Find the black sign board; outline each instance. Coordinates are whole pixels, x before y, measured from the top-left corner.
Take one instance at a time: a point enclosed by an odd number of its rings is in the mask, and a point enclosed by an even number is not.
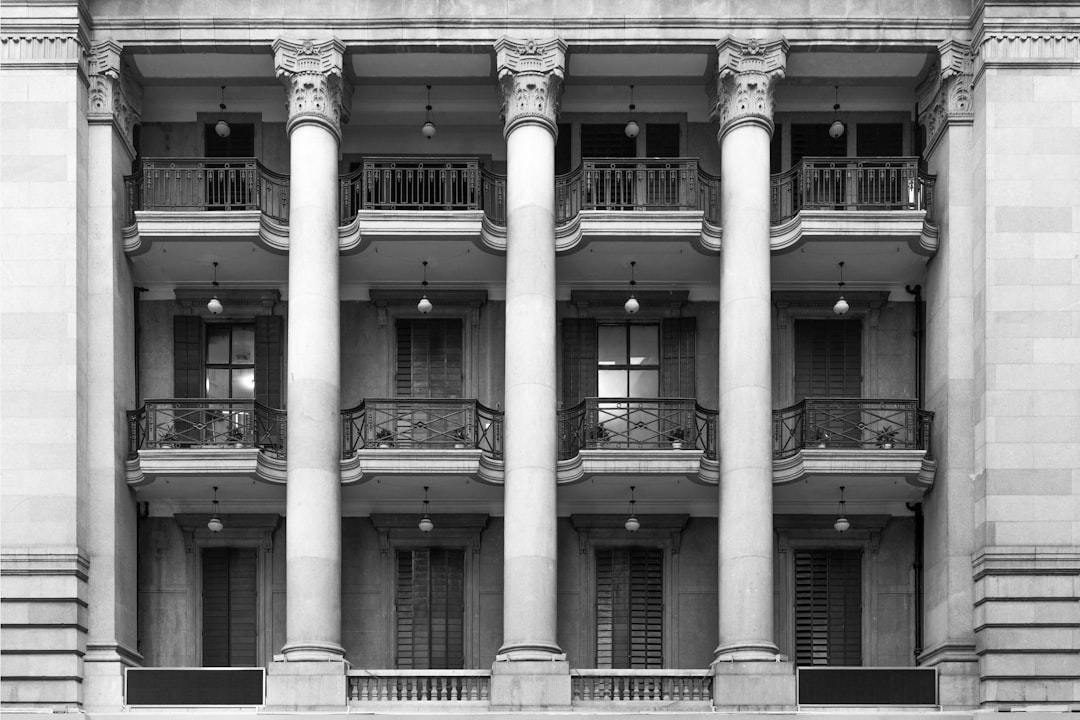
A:
[[[937,704],[937,676],[934,668],[800,667],[798,674],[798,701],[800,705],[898,705],[909,706]]]
[[[125,703],[130,706],[164,706],[233,705],[254,706],[264,704],[264,668],[128,668],[126,675]]]

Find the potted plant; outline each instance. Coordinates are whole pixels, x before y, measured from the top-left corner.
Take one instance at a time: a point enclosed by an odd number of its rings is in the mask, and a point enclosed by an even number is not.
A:
[[[883,449],[892,449],[897,433],[897,428],[890,425],[886,425],[877,431],[876,442],[877,447]]]
[[[826,448],[828,444],[830,437],[828,432],[819,428],[816,441],[817,445],[817,448]]]
[[[453,431],[454,444],[454,448],[459,449],[464,448],[467,437],[466,427],[459,427]]]
[[[672,449],[682,449],[685,436],[685,429],[682,425],[671,428],[666,435],[668,440],[671,444]]]
[[[243,447],[244,431],[239,425],[231,424],[227,432],[227,440],[235,446],[233,447]]]
[[[611,433],[602,423],[598,423],[595,428],[593,433],[595,441],[599,444],[607,441],[610,439]]]
[[[380,428],[376,432],[375,439],[378,448],[389,448],[393,446],[393,442],[394,436],[387,428]]]

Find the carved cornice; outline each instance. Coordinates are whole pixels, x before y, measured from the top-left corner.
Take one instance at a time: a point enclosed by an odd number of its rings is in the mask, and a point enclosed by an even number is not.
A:
[[[344,44],[335,38],[317,43],[311,40],[299,41],[278,38],[273,44],[276,74],[286,86],[288,116],[287,131],[291,132],[299,123],[313,123],[321,125],[333,133],[340,142],[341,124],[348,121],[351,104],[351,88],[343,77],[343,62]]]
[[[1036,25],[1014,29],[982,26],[971,43],[974,50],[974,81],[977,82],[987,68],[995,67],[1022,68],[1076,68],[1080,63],[1080,32],[1076,25],[1063,22],[1053,25]]]
[[[785,76],[788,43],[782,38],[766,41],[755,38],[745,41],[729,37],[717,43],[718,63],[715,91],[710,83],[711,118],[720,124],[720,137],[739,125],[750,123],[761,125],[771,134],[773,129],[774,97],[774,83]]]
[[[68,68],[76,68],[85,76],[87,72],[87,43],[81,30],[70,32],[27,32],[23,34],[16,34],[8,30],[0,38],[0,65],[8,67],[32,67],[45,69]]]
[[[566,45],[561,39],[555,38],[545,41],[511,39],[503,36],[494,45],[497,57],[496,69],[501,97],[501,117],[504,123],[504,136],[508,136],[512,130],[521,124],[540,124],[557,137],[557,120],[563,85]]]
[[[122,47],[111,39],[96,44],[91,48],[90,63],[89,104],[88,119],[90,123],[112,123],[117,131],[124,140],[130,155],[134,159],[133,126],[141,121],[142,89],[133,81],[130,70],[122,60]]]
[[[948,40],[939,44],[939,57],[918,87],[919,109],[919,120],[926,132],[927,155],[932,149],[947,126],[954,124],[971,125],[974,119],[972,100],[973,72],[973,60],[970,45],[954,40]]]

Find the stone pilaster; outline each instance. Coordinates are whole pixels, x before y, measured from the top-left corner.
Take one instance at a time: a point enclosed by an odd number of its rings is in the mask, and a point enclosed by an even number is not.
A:
[[[726,39],[718,43],[717,101],[712,115],[720,124],[718,136],[722,146],[722,214],[724,230],[720,284],[720,386],[719,409],[720,482],[719,557],[720,639],[715,662],[777,660],[778,651],[773,636],[772,421],[770,225],[769,194],[769,152],[773,106],[773,84],[783,76],[788,46],[783,39],[765,41]]]
[[[507,149],[507,231],[504,466],[505,470],[504,503],[505,512],[503,638],[497,661],[515,661],[515,669],[496,661],[492,684],[492,704],[497,707],[534,708],[569,707],[570,700],[568,668],[556,638],[557,579],[556,494],[557,433],[554,160],[557,114],[565,60],[565,45],[561,40],[523,41],[504,38],[495,43]]]
[[[340,331],[339,268],[337,217],[337,175],[341,119],[348,117],[342,80],[342,44],[335,39],[319,42],[278,39],[274,44],[276,71],[286,87],[291,160],[289,250],[287,503],[286,642],[282,652],[289,662],[341,660],[345,654],[341,644]],[[314,707],[342,701],[338,698],[307,697],[301,689],[299,705]]]

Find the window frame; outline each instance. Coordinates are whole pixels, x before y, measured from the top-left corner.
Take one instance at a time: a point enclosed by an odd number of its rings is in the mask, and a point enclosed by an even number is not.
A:
[[[256,325],[255,318],[248,320],[229,320],[204,322],[202,343],[203,349],[203,397],[209,400],[248,400],[255,399],[257,395],[256,386]],[[211,349],[210,340],[210,334],[211,328],[229,327],[228,363],[211,363],[209,357]],[[241,326],[250,326],[252,340],[251,349],[251,362],[242,364],[232,362],[235,337],[235,330]],[[213,370],[227,370],[229,374],[228,388],[230,394],[226,397],[214,397],[210,395],[209,372]],[[232,374],[234,370],[249,370],[252,374],[252,384],[250,397],[234,397],[232,391],[234,386]]]

